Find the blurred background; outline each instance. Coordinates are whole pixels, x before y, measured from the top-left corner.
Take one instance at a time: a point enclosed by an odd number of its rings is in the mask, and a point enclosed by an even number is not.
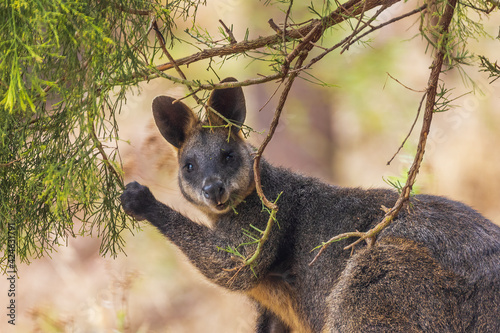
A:
[[[418,35],[419,17],[414,16],[375,32],[369,45],[355,45],[341,55],[335,51],[313,67],[307,80],[296,80],[289,97],[276,134],[264,155],[272,163],[343,186],[390,187],[383,179],[404,181],[404,176],[413,160],[421,124],[417,122],[414,132],[405,146],[388,167],[388,163],[409,131],[416,114],[422,93],[409,90],[390,77],[415,90],[425,90],[432,60],[430,53],[425,54],[426,44]],[[1,332],[252,332],[255,315],[253,305],[243,297],[209,284],[192,267],[178,250],[146,223],[141,231],[126,235],[126,253],[112,259],[98,256],[100,239],[90,237],[69,239],[66,245],[46,258],[35,260],[29,265],[20,265],[16,291],[17,313],[15,331],[4,319],[0,321]],[[453,88],[451,98],[463,96],[451,103],[456,106],[446,112],[435,114],[424,161],[417,180],[416,192],[442,195],[467,203],[496,223],[500,223],[500,80],[490,85],[487,74],[478,72],[478,67],[466,67],[465,71],[475,83],[475,87],[456,70],[448,72],[441,77],[447,88]],[[120,147],[127,182],[135,180],[150,187],[157,198],[189,216],[200,220],[204,217],[181,198],[176,182],[177,167],[174,152],[158,133],[151,118],[151,100],[159,94],[183,97],[188,91],[161,78],[143,84],[128,95],[127,104],[119,116],[121,142]],[[238,0],[212,1],[198,13],[198,24],[217,34],[220,19],[233,28],[236,39],[242,41],[248,26],[250,39],[274,33],[266,22],[272,17],[276,23],[283,21],[284,13],[258,2]],[[270,83],[244,88],[247,104],[247,124],[262,134],[252,133],[249,139],[255,146],[260,144],[270,124],[279,94],[271,98],[278,84]],[[219,70],[218,58],[212,65],[221,77],[233,76],[241,80],[268,73],[267,64],[241,57],[226,63]],[[480,38],[470,44],[472,51],[495,60],[500,53],[500,40]],[[217,79],[208,69],[208,61],[190,65],[185,71],[188,78]],[[322,42],[326,46],[331,46],[349,34],[350,30],[346,26],[328,32]],[[491,36],[498,36],[500,17],[498,11],[483,21],[485,29]],[[382,21],[409,11],[415,4],[397,4],[381,17]],[[176,59],[194,53],[196,48],[174,47],[171,51]],[[7,281],[0,281],[1,299],[6,299]],[[332,86],[328,87],[309,82],[314,77]],[[186,98],[185,103],[195,107],[194,100]],[[304,19],[310,15],[304,10]]]

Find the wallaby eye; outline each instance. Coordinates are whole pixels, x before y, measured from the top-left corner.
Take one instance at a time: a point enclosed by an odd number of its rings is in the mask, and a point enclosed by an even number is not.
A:
[[[225,154],[225,160],[228,161],[229,161],[234,158],[234,154],[233,152],[229,152]]]
[[[184,167],[184,168],[187,172],[191,172],[195,169],[194,168],[193,164],[189,163],[186,163]]]

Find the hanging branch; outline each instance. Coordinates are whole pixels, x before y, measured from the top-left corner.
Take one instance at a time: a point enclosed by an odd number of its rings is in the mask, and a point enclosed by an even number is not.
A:
[[[308,24],[296,29],[286,29],[290,7],[288,8],[284,28],[280,29],[272,20],[269,21],[276,34],[266,37],[262,37],[249,41],[235,42],[230,38],[230,45],[206,49],[192,55],[175,60],[169,56],[169,62],[155,67],[152,71],[141,74],[147,81],[159,77],[165,78],[175,83],[181,84],[194,89],[209,90],[240,87],[264,83],[287,77],[290,63],[297,55],[300,50],[307,43],[301,43],[320,30],[323,34],[326,29],[362,14],[376,7],[381,6],[378,10],[366,23],[358,24],[358,28],[342,41],[332,47],[327,49],[302,68],[295,67],[295,71],[307,69],[337,48],[343,46],[345,50],[351,45],[367,35],[385,26],[427,9],[426,4],[414,10],[374,27],[370,25],[381,13],[401,0],[384,0],[356,1],[352,0],[340,5],[330,14],[320,19],[310,20]],[[219,83],[203,83],[173,76],[164,72],[174,68],[178,71],[179,66],[186,65],[203,60],[243,53],[268,46],[278,45],[283,42],[285,60],[280,72],[269,75],[235,82]],[[297,39],[302,42],[287,56],[285,41],[289,39]],[[371,27],[369,31],[359,35],[366,27]],[[155,29],[157,35],[159,30]]]
[[[257,193],[265,206],[270,209],[270,216],[267,223],[266,228],[263,233],[257,244],[257,249],[249,259],[245,260],[244,265],[250,265],[257,259],[260,254],[262,247],[268,238],[278,210],[278,205],[274,202],[269,201],[262,190],[260,170],[260,160],[265,149],[272,138],[278,125],[281,114],[291,88],[296,77],[298,76],[299,72],[295,71],[288,78],[276,109],[268,134],[258,150],[257,154],[255,155],[253,167],[256,189]],[[301,66],[303,62],[307,57],[309,51],[303,51],[296,62],[297,67]]]
[[[283,110],[286,101],[294,81],[301,71],[291,71],[280,97],[268,134],[255,155],[253,167],[256,189],[257,193],[265,206],[270,209],[270,216],[267,223],[266,228],[257,244],[257,249],[250,259],[245,261],[244,265],[251,265],[259,256],[263,245],[267,239],[275,219],[276,214],[279,208],[275,202],[270,202],[266,197],[262,189],[260,170],[260,161],[263,153],[269,143],[273,137]],[[287,57],[288,64],[294,59],[291,57],[298,57],[295,63],[295,68],[301,68],[310,51],[315,46],[312,44],[321,38],[323,31],[319,23]],[[289,65],[284,65],[287,72]]]
[[[321,246],[320,250],[310,264],[313,264],[330,243],[352,237],[358,237],[360,238],[343,249],[351,249],[365,239],[369,247],[373,246],[376,240],[377,235],[390,224],[396,217],[406,202],[408,202],[412,188],[415,182],[425,152],[425,148],[431,124],[436,101],[439,77],[441,73],[444,58],[446,54],[445,46],[448,38],[448,30],[457,4],[457,0],[449,0],[437,26],[437,32],[440,36],[441,42],[436,44],[441,46],[436,53],[432,64],[426,91],[426,100],[424,118],[416,154],[412,165],[408,173],[408,178],[394,206],[390,209],[382,207],[386,214],[381,222],[367,232],[351,232],[345,233],[335,236]]]

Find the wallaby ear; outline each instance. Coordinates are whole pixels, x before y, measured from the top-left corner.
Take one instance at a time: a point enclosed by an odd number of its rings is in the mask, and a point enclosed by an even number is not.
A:
[[[212,92],[208,102],[208,105],[217,111],[226,118],[239,125],[244,123],[246,116],[246,108],[244,95],[241,87],[235,87],[237,88],[217,89]],[[209,111],[208,114],[208,118],[211,125],[225,124],[225,121],[216,114]],[[238,82],[234,77],[229,77],[222,80],[221,83],[228,82]]]
[[[170,143],[177,148],[181,147],[187,137],[190,129],[199,121],[190,108],[181,102],[172,103],[176,100],[175,99],[167,96],[158,96],[153,100],[152,107],[154,117],[157,127],[164,138]]]

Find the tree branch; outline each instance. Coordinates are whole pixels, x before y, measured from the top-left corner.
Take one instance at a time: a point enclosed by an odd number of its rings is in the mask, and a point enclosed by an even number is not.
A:
[[[255,155],[253,167],[255,184],[257,193],[265,206],[270,209],[270,215],[264,233],[258,242],[257,249],[250,258],[243,263],[246,265],[251,265],[258,257],[264,244],[268,237],[275,220],[275,217],[279,208],[277,204],[268,200],[263,191],[261,183],[260,162],[263,152],[274,135],[276,129],[285,103],[292,85],[299,72],[293,72],[288,79],[283,90],[270,127],[269,132],[265,139],[259,148],[257,154]],[[297,66],[300,67],[308,54],[305,50],[297,61]]]
[[[259,257],[262,246],[267,239],[272,226],[275,220],[276,214],[279,208],[275,202],[270,202],[265,195],[262,189],[260,170],[260,160],[265,149],[273,137],[289,93],[296,77],[299,75],[300,71],[295,70],[290,72],[289,76],[279,100],[268,134],[255,155],[253,169],[256,188],[257,193],[265,206],[271,210],[264,234],[263,234],[258,243],[258,246],[255,252],[249,260],[245,261],[245,265],[249,265]],[[318,29],[319,25],[317,25],[295,49],[300,51],[290,53],[287,58],[290,62],[293,60],[292,53],[299,57],[298,58],[295,64],[295,68],[300,68],[307,57],[309,52],[313,47],[313,43],[317,41],[321,37],[324,30]]]
[[[220,19],[219,18],[219,22],[223,27],[228,36],[228,41],[229,39],[230,44],[234,44],[238,42],[237,41],[231,29],[228,28],[224,22]]]
[[[416,179],[425,152],[425,148],[431,124],[436,100],[439,77],[441,73],[444,58],[446,52],[444,48],[446,44],[445,42],[448,37],[448,30],[457,4],[457,0],[449,0],[443,13],[439,20],[437,27],[438,33],[443,42],[437,44],[442,46],[436,53],[432,64],[426,91],[426,100],[424,117],[418,145],[416,155],[408,174],[408,178],[394,206],[390,209],[383,208],[386,213],[382,221],[368,231],[360,234],[357,232],[347,233],[336,236],[322,246],[319,253],[310,264],[314,263],[321,252],[332,242],[351,237],[358,237],[360,238],[343,249],[351,249],[365,239],[369,247],[374,245],[377,235],[389,225],[397,216],[404,205],[409,199],[411,191]]]
[[[359,14],[364,10],[367,11],[378,6],[390,6],[401,0],[349,0],[327,16],[319,20],[313,20],[308,24],[300,28],[287,30],[285,26],[282,34],[276,34],[266,37],[262,37],[249,41],[244,41],[220,47],[210,49],[206,49],[192,55],[175,60],[175,64],[179,66],[184,65],[188,65],[194,62],[206,59],[240,53],[269,46],[275,45],[282,42],[285,34],[285,38],[300,39],[308,34],[319,24],[321,27],[321,34],[327,29]],[[162,72],[174,68],[174,62],[169,62],[156,67],[156,70]]]
[[[276,73],[271,75],[265,76],[261,76],[260,78],[256,78],[235,82],[213,83],[208,83],[204,84],[198,81],[193,81],[185,79],[175,77],[166,73],[161,72],[157,72],[155,75],[158,77],[163,77],[175,83],[178,83],[190,87],[203,90],[210,90],[231,88],[240,87],[259,84],[283,78],[285,76],[281,73]],[[151,79],[155,77],[151,76],[148,78]]]
[[[286,47],[286,43],[287,39],[286,30],[288,24],[288,20],[290,16],[291,11],[293,4],[293,0],[290,0],[290,2],[288,8],[286,12],[284,21],[283,26],[282,36],[283,48],[283,53],[286,57],[287,52]]]
[[[141,10],[133,8],[128,8],[120,4],[118,4],[117,3],[116,8],[124,12],[134,15],[147,16],[151,14],[152,12],[153,11],[147,10]]]
[[[350,0],[322,19],[316,19],[298,29],[288,29],[279,30],[277,34],[265,37],[261,37],[254,40],[235,43],[216,48],[206,49],[192,55],[175,60],[169,58],[169,62],[155,67],[153,72],[142,74],[149,80],[158,77],[163,77],[173,82],[185,85],[196,89],[211,90],[245,86],[263,83],[284,78],[289,74],[288,69],[291,62],[306,44],[301,42],[291,53],[287,55],[281,72],[261,77],[237,82],[223,83],[210,83],[204,84],[198,81],[191,81],[183,78],[179,78],[165,73],[164,72],[170,69],[207,59],[235,54],[283,43],[287,38],[307,40],[314,45],[314,42],[310,40],[312,36],[322,35],[326,29],[362,13],[378,6],[383,6],[376,15],[401,0]],[[354,42],[360,39],[358,38],[352,40],[352,35],[341,42],[332,48],[328,49],[319,56],[314,59],[306,66],[302,68],[294,67],[298,70],[303,70],[309,68],[313,64],[318,61],[328,53],[349,41]],[[391,23],[422,10],[425,5],[415,11],[411,12],[392,21]],[[287,21],[288,13],[284,20]],[[387,23],[378,27],[381,27],[390,23]],[[370,32],[376,30],[377,28],[370,30]]]

